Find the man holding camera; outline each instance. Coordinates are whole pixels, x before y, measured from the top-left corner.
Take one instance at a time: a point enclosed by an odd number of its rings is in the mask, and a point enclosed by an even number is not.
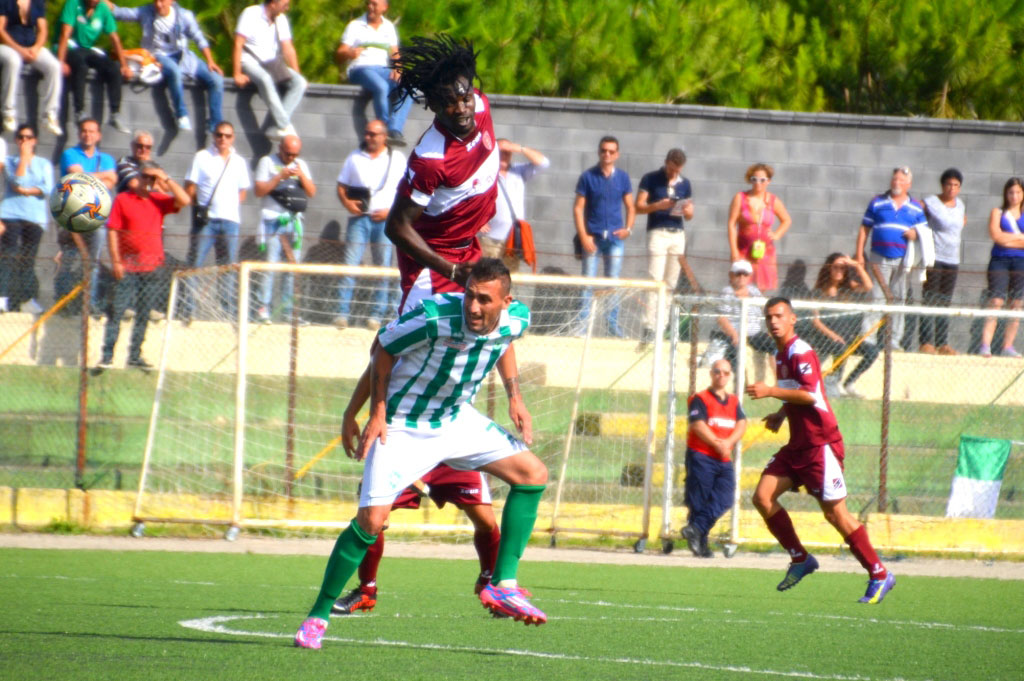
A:
[[[372,262],[375,266],[390,267],[392,244],[385,234],[385,223],[400,181],[406,170],[407,161],[405,155],[387,146],[387,128],[381,120],[374,120],[367,123],[360,149],[350,154],[346,159],[337,180],[337,191],[340,202],[351,215],[346,230],[343,259],[345,265],[361,265],[366,245],[370,245]],[[372,330],[376,330],[387,313],[389,292],[395,287],[385,280],[378,284],[366,324]],[[339,286],[339,305],[335,325],[342,329],[348,326],[355,279],[351,276],[345,276]]]
[[[261,199],[261,224],[259,236],[260,249],[266,251],[267,263],[279,263],[283,250],[288,261],[294,263],[298,261],[302,240],[302,213],[306,210],[307,201],[315,195],[316,191],[307,163],[300,157],[302,143],[298,135],[287,135],[280,141],[278,153],[261,157],[256,168],[254,194]],[[257,312],[258,322],[270,323],[270,306],[273,290],[274,272],[268,271],[263,274],[260,295],[260,307]],[[290,272],[285,272],[283,281],[282,298],[284,319],[289,320],[294,297],[294,275]]]

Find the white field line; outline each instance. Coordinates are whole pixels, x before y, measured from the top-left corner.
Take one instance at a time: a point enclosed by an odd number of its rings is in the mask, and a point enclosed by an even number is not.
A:
[[[388,640],[379,638],[370,640],[325,636],[324,641],[376,646],[437,651],[504,655],[573,662],[608,663],[652,667],[687,668],[775,677],[810,679],[829,681],[883,681],[872,677],[857,675],[817,674],[812,672],[760,669],[734,665],[714,665],[691,661],[659,660],[622,657],[598,657],[507,648],[491,648]],[[179,621],[179,626],[203,632],[237,636],[251,636],[280,639],[291,639],[293,635],[269,632],[254,632],[229,628],[225,623],[242,620],[267,619],[265,615],[229,615]],[[891,679],[886,681],[905,681],[902,679]]]
[[[801,613],[800,617],[808,619],[820,619],[847,622],[859,625],[876,625],[911,627],[937,630],[1024,634],[1024,628],[1008,628],[983,625],[969,625],[940,622],[905,620],[890,620],[877,618],[815,613]],[[729,609],[705,609],[686,606],[629,604],[604,601],[587,601],[567,599],[543,599],[543,603],[558,603],[570,605],[677,613],[695,613],[732,615],[737,613]],[[687,621],[683,618],[631,617],[614,618],[603,616],[595,617],[577,616],[556,616],[549,616],[549,620],[649,621],[678,622]],[[54,575],[27,575],[7,574],[9,578],[47,579],[77,581],[99,581],[95,578]],[[287,589],[307,591],[320,591],[316,586],[287,586],[264,584],[252,587],[262,589]],[[185,585],[220,586],[220,583],[176,580],[168,582]],[[765,611],[764,615],[776,617],[793,617],[793,612]],[[402,600],[404,594],[400,592],[388,592],[388,599]],[[728,619],[723,621],[730,623],[750,623],[745,619]],[[395,616],[431,618],[435,616],[409,615]]]

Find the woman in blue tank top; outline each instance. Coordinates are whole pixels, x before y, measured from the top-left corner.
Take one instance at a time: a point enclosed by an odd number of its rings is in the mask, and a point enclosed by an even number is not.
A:
[[[994,243],[988,268],[988,308],[1000,309],[1008,299],[1010,309],[1019,310],[1024,306],[1024,217],[1021,212],[1024,201],[1024,180],[1018,177],[1011,177],[1004,186],[1002,207],[993,209],[990,216],[989,233]],[[1021,354],[1013,347],[1019,324],[1019,319],[1007,320],[1004,333],[1004,346],[999,356],[1020,358]],[[983,327],[979,354],[989,358],[992,354],[990,345],[996,328],[997,321],[995,317],[986,319]]]

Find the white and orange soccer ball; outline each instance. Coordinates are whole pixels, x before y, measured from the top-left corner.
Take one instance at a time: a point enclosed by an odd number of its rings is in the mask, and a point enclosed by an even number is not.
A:
[[[60,179],[51,194],[49,200],[50,211],[56,221],[60,226],[73,232],[84,233],[96,230],[106,222],[110,214],[112,203],[110,193],[102,182],[93,176],[83,173],[69,173]]]

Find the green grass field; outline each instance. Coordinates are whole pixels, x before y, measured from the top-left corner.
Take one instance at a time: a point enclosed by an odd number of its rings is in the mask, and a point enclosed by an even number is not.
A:
[[[316,594],[325,561],[320,557],[139,552],[4,550],[0,556],[0,677],[7,679],[106,679],[156,681],[162,679],[446,679],[573,680],[690,679],[705,681],[788,678],[840,681],[1019,680],[1024,672],[1024,582],[902,576],[886,601],[875,607],[856,604],[865,583],[860,575],[818,573],[783,595],[773,589],[781,573],[762,570],[615,566],[590,564],[524,563],[519,575],[551,620],[540,629],[489,618],[470,591],[477,570],[473,562],[386,558],[380,572],[380,601],[373,613],[334,619],[321,651],[293,649],[290,639]]]

